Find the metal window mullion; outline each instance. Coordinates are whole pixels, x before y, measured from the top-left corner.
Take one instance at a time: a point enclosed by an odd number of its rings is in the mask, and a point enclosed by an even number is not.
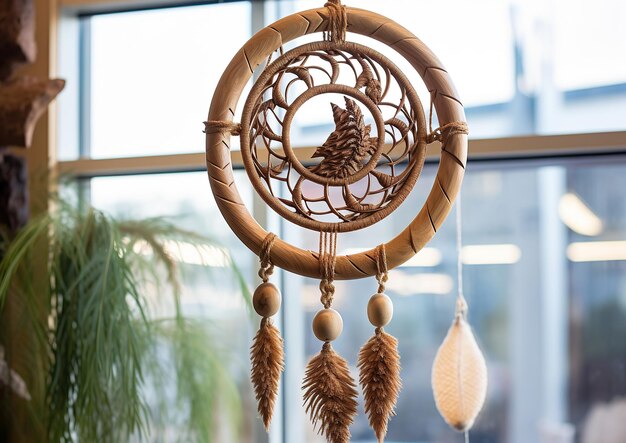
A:
[[[91,17],[82,17],[78,19],[79,21],[79,92],[78,96],[79,116],[79,158],[90,158],[92,149],[91,126],[92,84],[91,80],[92,72],[92,48]]]

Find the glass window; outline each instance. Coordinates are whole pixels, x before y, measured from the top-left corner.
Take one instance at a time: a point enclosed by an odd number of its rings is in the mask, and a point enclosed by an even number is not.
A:
[[[184,315],[204,323],[213,343],[206,346],[216,346],[220,351],[220,360],[225,364],[239,389],[240,405],[234,411],[225,406],[213,423],[218,441],[239,441],[245,443],[257,442],[256,408],[249,380],[248,362],[248,351],[255,325],[246,307],[245,299],[234,275],[226,270],[227,262],[221,249],[212,244],[208,246],[180,244],[173,245],[170,252],[177,261],[182,275],[181,306]],[[181,227],[204,235],[227,248],[227,254],[235,261],[241,273],[248,281],[256,271],[257,259],[232,233],[223,219],[210,195],[208,181],[205,172],[95,178],[90,181],[91,201],[94,206],[122,218],[166,217]],[[179,422],[168,423],[168,431],[173,435],[182,435],[186,428],[185,411],[176,412],[176,398],[165,410],[167,416],[179,417]],[[173,307],[156,301],[169,298],[162,295],[151,297],[149,293],[147,298],[155,300],[155,304],[149,306],[156,317],[171,318]],[[252,197],[249,187],[239,185],[243,201],[250,205]],[[171,436],[164,440],[150,439],[150,441],[178,441]],[[232,434],[233,426],[240,434]],[[151,435],[157,430],[149,429]]]
[[[233,56],[250,36],[250,2],[233,3],[99,15],[91,17],[90,78],[91,87],[90,126],[90,155],[95,158],[118,157],[196,152],[204,151],[203,122],[206,118],[213,91],[225,67]]]
[[[551,2],[511,0],[480,0],[469,3],[459,0],[431,2],[423,0],[362,0],[358,6],[384,15],[405,26],[434,51],[451,75],[465,106],[472,138],[504,137],[520,135],[573,133],[626,130],[626,66],[618,55],[624,52],[624,27],[620,25],[626,18],[626,5],[618,0],[604,0],[592,7],[581,0]],[[300,131],[298,139],[303,145],[323,142],[330,120],[320,124],[320,117],[307,115],[298,119],[294,130]],[[302,10],[321,7],[316,0],[270,1],[277,13],[268,17],[268,24],[276,18]],[[353,40],[362,41],[375,48],[381,47],[371,39],[351,36]],[[415,71],[397,57],[392,60],[409,73]],[[421,99],[427,106],[430,97],[421,87]]]
[[[465,291],[470,307],[470,320],[488,360],[490,383],[487,403],[470,437],[475,443],[544,441],[578,432],[610,432],[587,429],[590,418],[606,409],[611,402],[626,398],[626,349],[624,345],[626,318],[626,207],[621,190],[626,186],[626,158],[604,162],[582,162],[534,163],[510,169],[510,163],[472,164],[463,186],[463,252]],[[393,298],[396,316],[386,329],[400,340],[404,388],[400,395],[397,416],[391,420],[388,441],[448,442],[454,440],[454,432],[447,427],[435,409],[430,382],[432,362],[453,317],[456,289],[455,222],[451,215],[432,242],[409,263],[391,271],[386,293]],[[291,358],[302,365],[322,346],[309,331],[312,318],[320,308],[318,281],[291,276],[285,292],[288,352],[300,355]],[[355,377],[357,351],[374,332],[366,317],[367,296],[375,292],[377,286],[374,278],[337,283],[335,306],[341,313],[346,327],[335,347],[349,361]],[[416,214],[434,177],[432,167],[424,172],[418,188],[394,215],[365,231],[340,236],[339,252],[372,247],[398,233]],[[286,409],[286,421],[292,425],[286,441],[322,442],[301,412]],[[286,224],[284,235],[301,246],[316,250],[318,242],[316,234]],[[362,409],[352,429],[353,442],[369,442],[375,439]],[[290,320],[294,303],[304,311],[297,320]],[[298,390],[296,377],[286,390]],[[302,373],[303,367],[289,367],[287,371]],[[601,433],[587,442],[598,441]]]
[[[472,323],[488,361],[490,380],[487,404],[471,434],[473,443],[522,443],[546,441],[597,443],[610,431],[619,435],[626,395],[626,202],[621,192],[626,186],[626,157],[586,157],[582,160],[471,162],[463,189],[464,279]],[[392,18],[416,34],[439,56],[454,80],[464,103],[472,138],[626,130],[626,68],[624,64],[626,3],[616,0],[601,0],[592,7],[583,2],[524,0],[427,1],[423,0],[345,0],[346,4],[372,10]],[[205,5],[82,16],[82,84],[67,101],[81,101],[82,154],[93,159],[203,152],[203,126],[215,87],[225,67],[261,21],[250,1],[231,1]],[[216,441],[322,443],[302,409],[301,382],[307,360],[322,346],[311,333],[310,324],[319,307],[318,281],[276,271],[284,296],[280,326],[284,329],[286,366],[277,412],[269,439],[261,432],[249,379],[248,349],[257,325],[246,312],[245,303],[234,280],[223,278],[224,265],[209,247],[204,256],[177,251],[184,278],[183,312],[214,325],[242,400],[240,434],[236,437],[220,425]],[[430,385],[430,370],[436,352],[452,320],[456,279],[455,225],[451,215],[432,242],[410,262],[392,271],[387,287],[397,313],[388,330],[400,340],[404,386],[387,441],[445,443],[459,440],[436,412]],[[89,178],[91,204],[121,217],[171,216],[183,227],[203,233],[225,245],[252,288],[259,260],[232,234],[213,201],[205,172]],[[335,348],[348,359],[355,378],[357,350],[374,332],[364,312],[369,294],[376,290],[374,278],[337,283],[335,307],[342,313],[346,327]],[[434,179],[434,164],[427,165],[412,195],[393,215],[367,230],[340,236],[340,254],[389,240],[409,223],[427,196]],[[295,118],[291,139],[299,146],[319,146],[333,128],[330,114],[305,105]],[[296,228],[267,210],[269,221],[281,237],[303,248],[318,250],[318,238],[311,232]],[[264,0],[265,24],[300,10],[322,7],[322,0]],[[245,171],[236,171],[237,185],[244,201],[257,215],[267,209],[251,189]],[[374,442],[360,399],[359,415],[352,429],[353,442]],[[350,35],[352,39],[385,53],[406,73],[414,70],[397,54],[370,38]],[[416,87],[427,112],[430,94],[418,80]],[[157,441],[176,441],[175,425]],[[226,424],[231,416],[218,412],[219,424]]]

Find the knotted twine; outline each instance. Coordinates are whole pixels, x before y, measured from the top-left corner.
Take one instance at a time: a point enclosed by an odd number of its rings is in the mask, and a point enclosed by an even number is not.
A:
[[[348,23],[347,12],[346,7],[342,5],[341,0],[329,0],[325,5],[329,12],[329,23],[327,31],[324,32],[324,39],[328,41],[339,43],[345,42],[346,38]]]
[[[377,293],[383,294],[385,290],[385,285],[388,280],[388,273],[385,244],[382,244],[376,247],[376,267],[377,271],[376,278],[379,285]]]
[[[229,133],[235,136],[239,136],[241,132],[241,124],[235,122],[211,120],[203,122],[205,126],[204,133],[210,134],[219,133]]]
[[[263,283],[267,283],[274,270],[274,265],[271,261],[271,249],[274,244],[277,237],[276,235],[270,232],[264,239],[261,247],[260,258],[260,268],[258,274],[261,279],[262,279]]]
[[[469,134],[469,129],[466,122],[451,122],[443,125],[433,130],[432,126],[434,110],[434,102],[436,94],[436,90],[434,93],[431,93],[429,120],[429,133],[426,140],[428,144],[432,143],[436,141],[440,141],[444,149],[450,136],[458,134]]]
[[[329,232],[324,231],[320,232],[319,253],[318,260],[319,260],[321,279],[320,284],[321,298],[321,302],[325,309],[329,309],[333,301],[335,291],[335,287],[333,283],[334,279],[336,258],[337,242],[337,231],[333,230]]]

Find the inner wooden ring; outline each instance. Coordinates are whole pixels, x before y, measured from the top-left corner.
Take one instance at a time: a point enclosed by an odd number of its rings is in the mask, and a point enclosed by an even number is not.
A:
[[[309,180],[323,185],[327,184],[333,186],[341,186],[354,183],[362,179],[373,170],[375,169],[384,149],[385,131],[385,124],[382,114],[374,102],[362,92],[356,89],[344,85],[332,84],[325,84],[308,89],[294,100],[284,117],[282,134],[283,142],[283,149],[294,167],[299,174]],[[332,178],[320,176],[312,172],[299,161],[294,153],[291,145],[290,132],[292,122],[295,115],[301,106],[307,101],[316,96],[330,93],[334,93],[348,95],[362,103],[368,108],[375,121],[378,134],[378,143],[376,151],[371,157],[367,164],[362,167],[358,172],[345,178]],[[242,133],[244,132],[244,128],[242,124]]]
[[[334,43],[325,41],[304,44],[285,53],[264,69],[251,89],[244,106],[241,127],[241,152],[247,174],[255,189],[265,202],[283,218],[305,228],[317,231],[349,232],[364,228],[380,221],[397,209],[410,193],[422,170],[425,156],[426,125],[423,107],[417,93],[404,73],[388,58],[374,49],[352,42]],[[418,130],[410,150],[412,157],[408,165],[408,175],[395,194],[387,200],[377,209],[362,213],[360,217],[348,221],[326,222],[291,210],[278,198],[274,195],[264,177],[260,177],[253,160],[250,130],[263,94],[276,75],[292,65],[294,61],[314,51],[340,51],[355,57],[367,57],[389,72],[390,77],[403,92],[413,117],[411,122]],[[369,97],[356,88],[341,84],[331,83],[308,88],[290,104],[283,119],[281,135],[284,154],[298,173],[307,180],[325,186],[342,187],[346,193],[350,191],[345,187],[363,179],[376,168],[385,148],[386,124],[378,105]],[[358,172],[345,178],[332,178],[319,176],[304,166],[294,154],[290,140],[290,130],[293,119],[299,108],[308,100],[315,96],[327,93],[334,93],[348,95],[365,105],[373,116],[376,124],[378,134],[377,149],[368,162]]]
[[[268,56],[286,43],[304,35],[329,30],[329,14],[327,8],[318,8],[291,15],[276,22],[253,36],[235,56],[225,71],[214,93],[208,117],[209,121],[232,122],[241,94],[253,73],[253,69],[266,61]],[[439,60],[415,35],[392,20],[381,15],[361,9],[347,7],[348,30],[383,42],[398,52],[415,68],[430,92],[440,125],[456,122],[465,122],[463,107],[449,75]],[[449,213],[461,187],[467,158],[467,135],[458,133],[449,136],[445,147],[442,151],[436,178],[426,202],[412,222],[400,233],[386,244],[388,269],[392,269],[407,261],[425,246],[441,226]],[[209,178],[215,200],[227,223],[244,244],[256,254],[260,254],[263,242],[268,232],[259,225],[247,210],[235,185],[230,151],[231,133],[208,132],[206,136],[206,153]],[[320,278],[320,269],[317,253],[296,247],[280,239],[276,239],[271,254],[272,263],[290,272],[309,277]],[[336,256],[335,279],[353,279],[376,275],[376,250],[372,249],[358,254]]]

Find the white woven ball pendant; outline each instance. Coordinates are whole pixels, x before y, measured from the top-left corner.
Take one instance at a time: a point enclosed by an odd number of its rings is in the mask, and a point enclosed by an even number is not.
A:
[[[471,428],[484,403],[487,389],[487,369],[485,360],[469,325],[462,315],[458,315],[455,320],[437,354],[434,362],[432,374],[432,383],[436,405],[440,413],[449,425],[460,431],[465,431]]]

